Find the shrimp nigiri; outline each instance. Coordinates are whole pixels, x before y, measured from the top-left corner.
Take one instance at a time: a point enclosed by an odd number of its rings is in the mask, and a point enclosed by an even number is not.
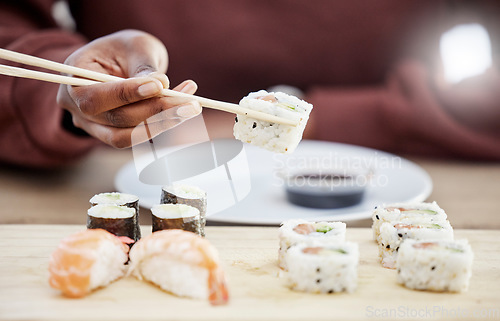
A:
[[[212,305],[226,304],[229,298],[224,271],[220,265],[217,250],[211,245],[209,241],[193,233],[181,230],[172,229],[154,232],[150,235],[139,240],[132,248],[130,252],[129,272],[141,280],[144,279],[175,295],[199,299],[208,299]]]
[[[84,296],[97,288],[104,286],[121,277],[125,274],[129,248],[126,244],[134,241],[126,237],[118,237],[102,229],[88,229],[69,236],[61,241],[58,247],[52,254],[50,258],[49,267],[50,276],[49,282],[52,287],[61,291],[66,296],[76,298]]]

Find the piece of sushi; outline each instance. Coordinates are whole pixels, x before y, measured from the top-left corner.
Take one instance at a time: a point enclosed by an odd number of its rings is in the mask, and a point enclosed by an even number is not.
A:
[[[129,207],[107,204],[99,204],[88,209],[87,214],[87,229],[103,229],[117,236],[124,236],[128,237],[134,241],[137,241],[137,226],[136,213],[134,209]]]
[[[382,266],[389,268],[394,269],[396,265],[397,257],[401,243],[407,239],[420,240],[441,240],[452,241],[454,237],[453,234],[453,229],[449,222],[449,221],[438,222],[430,221],[420,218],[407,218],[399,221],[387,222],[382,223],[377,241]]]
[[[198,209],[200,213],[200,235],[204,237],[205,235],[206,216],[207,206],[207,193],[198,187],[190,185],[182,184],[176,184],[162,187],[161,204],[184,204],[192,206]]]
[[[398,203],[382,206],[377,206],[373,212],[372,217],[373,222],[372,227],[374,241],[378,239],[377,238],[380,233],[380,227],[383,222],[387,222],[396,221],[408,218],[419,218],[426,219],[430,221],[442,222],[447,220],[447,215],[445,212],[436,202],[428,203],[422,202],[424,203]]]
[[[197,208],[183,204],[161,204],[153,206],[151,209],[152,215],[152,232],[169,229],[179,229],[189,231],[201,235],[201,222],[200,213]]]
[[[209,241],[193,233],[180,230],[163,230],[151,234],[143,238],[134,245],[130,252],[129,272],[140,280],[144,279],[151,282],[166,291],[179,296],[200,299],[208,299],[214,305],[227,303],[229,297],[224,272],[219,261],[217,250],[211,245]]]
[[[467,290],[469,286],[469,281],[472,274],[473,252],[467,240],[447,241],[424,241],[406,240],[400,247],[397,263],[398,282],[411,289],[420,290],[425,290],[441,292],[462,292]]]
[[[90,200],[91,206],[100,205],[115,205],[127,207],[131,208],[135,210],[135,234],[133,238],[135,242],[136,241],[141,238],[141,232],[139,222],[139,199],[137,196],[130,194],[115,192],[107,192],[94,195]]]
[[[255,119],[245,115],[237,115],[235,119],[235,124],[233,130],[235,138],[243,142],[249,143],[279,153],[289,153],[293,152],[301,140],[306,125],[313,107],[312,105],[296,97],[280,92],[269,92],[262,90],[257,92],[251,93],[240,101],[240,106],[249,109],[296,121],[299,123],[296,126],[272,123]]]
[[[289,248],[296,244],[303,243],[310,245],[319,243],[322,244],[328,244],[342,242],[345,240],[346,228],[346,224],[342,222],[310,222],[300,219],[294,219],[292,220],[284,221],[279,229],[279,245],[280,243],[278,262],[280,268],[287,270],[286,254]]]
[[[129,248],[125,243],[129,243],[133,241],[125,237],[118,237],[102,229],[93,229],[91,230],[85,230],[72,235],[62,240],[56,250],[52,253],[49,263],[49,271],[50,275],[49,282],[50,286],[61,291],[66,296],[76,298],[84,296],[93,290],[107,285],[125,274]]]
[[[357,268],[359,260],[359,255],[358,244],[351,242],[340,242],[336,244],[320,245],[312,245],[300,244],[291,247],[287,254],[288,269],[287,278],[289,286],[294,290],[315,293],[353,292],[356,288],[357,284]]]

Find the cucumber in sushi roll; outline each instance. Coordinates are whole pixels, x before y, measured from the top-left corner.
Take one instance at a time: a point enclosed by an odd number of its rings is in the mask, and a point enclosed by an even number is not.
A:
[[[135,241],[138,240],[136,232],[137,226],[136,213],[134,209],[128,207],[110,204],[98,204],[88,209],[87,216],[87,229],[103,229],[117,236],[125,236]]]
[[[183,204],[160,204],[152,207],[151,211],[152,213],[152,230],[153,232],[170,229],[179,229],[192,232],[201,236],[201,222],[200,213],[197,208]]]
[[[243,142],[249,143],[279,153],[289,153],[293,152],[301,140],[306,125],[311,111],[314,106],[296,97],[280,92],[269,92],[262,90],[257,92],[251,93],[240,101],[240,106],[245,108],[296,121],[298,123],[296,126],[272,123],[255,119],[245,115],[237,115],[235,119],[235,124],[233,130],[235,138]]]
[[[425,290],[441,292],[462,292],[467,290],[469,286],[469,282],[472,272],[473,252],[467,240],[447,241],[426,241],[406,240],[400,247],[397,263],[398,283],[402,284],[408,288],[418,290]]]
[[[139,222],[139,204],[138,206],[139,199],[137,196],[130,194],[115,192],[107,192],[94,195],[90,200],[91,206],[100,205],[113,205],[122,206],[134,209],[135,213],[135,230],[134,237],[131,237],[135,242],[141,238],[141,232]]]
[[[300,219],[296,219],[283,222],[279,230],[279,240],[280,244],[278,261],[280,268],[287,270],[286,253],[292,246],[300,243],[311,244],[318,244],[316,243],[327,244],[341,242],[345,241],[346,224],[342,222],[310,222]]]
[[[204,237],[205,235],[206,216],[207,206],[207,193],[198,187],[184,184],[176,184],[178,185],[164,186],[162,189],[161,200],[161,204],[183,204],[188,205],[194,207],[198,209],[200,214],[200,235]]]
[[[323,245],[311,245],[301,244],[291,247],[287,254],[288,270],[287,277],[289,286],[294,290],[315,293],[323,293],[352,292],[356,289],[357,283],[357,268],[359,260],[359,255],[358,244],[351,242],[340,242],[342,243]]]

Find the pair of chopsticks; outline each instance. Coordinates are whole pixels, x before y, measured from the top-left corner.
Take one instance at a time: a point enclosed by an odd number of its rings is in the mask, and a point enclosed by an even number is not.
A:
[[[108,82],[124,80],[124,78],[101,73],[89,70],[67,65],[20,53],[0,48],[0,58],[11,61],[71,75],[78,76],[84,78],[79,78],[37,71],[10,66],[0,64],[0,74],[22,78],[26,78],[74,86],[85,86],[97,84],[103,82]],[[162,89],[162,95],[167,96],[180,97],[198,101],[202,106],[223,111],[240,115],[246,115],[256,119],[273,123],[289,125],[294,126],[298,124],[294,121],[269,114],[244,108],[236,104],[215,100],[179,92],[168,89]]]

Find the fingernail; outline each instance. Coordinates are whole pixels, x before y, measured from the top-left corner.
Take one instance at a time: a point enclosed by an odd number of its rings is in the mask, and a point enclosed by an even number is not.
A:
[[[201,108],[192,104],[187,104],[189,105],[180,106],[177,110],[177,115],[181,117],[187,118],[192,117],[197,115],[201,112]]]
[[[192,91],[193,86],[192,83],[188,82],[180,91],[180,92],[187,93],[191,91]]]
[[[143,97],[147,97],[152,96],[158,93],[160,89],[156,83],[157,82],[148,82],[138,87],[138,93]]]

